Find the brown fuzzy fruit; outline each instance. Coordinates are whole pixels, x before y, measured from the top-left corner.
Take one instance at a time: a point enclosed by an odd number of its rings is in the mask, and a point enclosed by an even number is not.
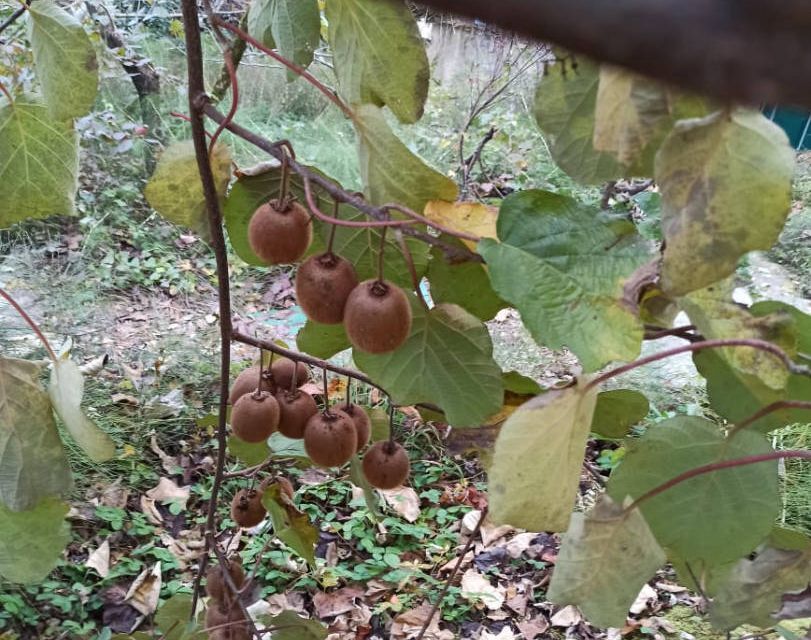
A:
[[[231,387],[229,395],[229,403],[233,406],[239,398],[248,393],[255,391],[260,383],[259,365],[254,365],[242,371],[237,377]],[[275,387],[272,382],[272,379],[269,373],[265,371],[261,376],[261,390],[271,393],[275,393]]]
[[[290,389],[293,377],[294,367],[296,367],[296,386],[299,387],[306,383],[310,378],[310,371],[308,366],[302,362],[298,362],[294,363],[291,359],[285,358],[280,358],[273,361],[271,365],[271,372],[274,382],[279,390],[286,390]]]
[[[206,591],[211,598],[221,603],[231,600],[231,592],[224,578],[222,565],[218,564],[214,564],[209,567],[206,573]],[[228,570],[236,587],[239,588],[244,584],[245,578],[245,573],[240,561],[236,560],[232,560],[228,566]]]
[[[324,253],[307,259],[298,269],[295,281],[296,298],[303,311],[310,319],[323,324],[339,324],[343,321],[344,307],[351,292],[358,284],[358,279],[353,265],[345,259],[332,253]]]
[[[324,467],[341,466],[350,460],[357,450],[357,436],[353,420],[343,412],[334,410],[328,413],[319,413],[310,418],[305,428],[304,437],[304,444],[306,452],[314,463]]]
[[[287,391],[279,391],[276,396],[280,409],[280,416],[278,430],[288,438],[300,439],[304,437],[304,429],[309,419],[319,412],[315,400],[307,393],[297,389],[294,393]]]
[[[344,309],[344,322],[347,335],[353,346],[363,351],[375,354],[391,352],[403,344],[411,331],[412,313],[408,298],[403,290],[390,282],[371,279],[360,283],[351,293]]]
[[[257,443],[266,440],[278,427],[280,415],[279,405],[275,397],[266,391],[256,391],[244,395],[238,399],[232,409],[231,416],[231,426],[234,433],[241,440],[251,443]]]
[[[367,413],[359,406],[353,403],[348,404],[344,402],[337,407],[338,410],[347,414],[352,420],[356,430],[357,440],[357,447],[356,451],[359,452],[369,441],[371,430],[371,422]]]
[[[250,640],[252,636],[249,625],[241,608],[237,605],[223,606],[214,600],[209,605],[206,611],[205,625],[208,632],[209,640]]]
[[[362,465],[364,474],[369,483],[373,486],[380,489],[391,489],[400,486],[407,480],[410,470],[410,462],[406,451],[401,445],[387,440],[374,443],[363,457]]]
[[[312,226],[308,212],[301,204],[289,201],[284,205],[280,205],[276,200],[259,206],[250,219],[248,230],[248,241],[255,254],[268,264],[288,264],[298,261],[306,251],[312,239]]]
[[[259,524],[266,517],[266,510],[261,501],[261,494],[254,489],[242,489],[237,492],[232,501],[231,508],[231,518],[240,526],[246,528],[250,528]]]

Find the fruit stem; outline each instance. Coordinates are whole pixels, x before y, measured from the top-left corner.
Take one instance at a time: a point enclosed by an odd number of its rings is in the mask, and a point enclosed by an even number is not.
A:
[[[329,255],[331,255],[333,251],[333,246],[337,228],[337,225],[333,224],[331,226],[326,252]],[[333,206],[333,217],[338,220],[339,214],[339,201],[336,199]]]
[[[420,279],[417,273],[413,257],[401,231],[398,228],[395,232],[395,236],[398,242],[407,264],[411,278],[413,288],[421,304],[426,311],[430,310],[429,306],[422,292],[420,285]]]
[[[297,387],[297,379],[298,365],[298,361],[293,360],[293,370],[291,378],[291,383],[289,391],[292,395]]]
[[[257,386],[257,390],[261,390],[263,375],[263,351],[260,346],[259,351],[258,376]]]
[[[394,431],[394,405],[390,400],[389,409],[389,435],[388,444],[390,448],[395,444]]]
[[[332,416],[332,413],[330,411],[328,389],[328,382],[327,371],[325,367],[322,371],[323,392],[324,396],[324,416]]]
[[[347,377],[346,402],[345,403],[347,408],[351,408],[351,394],[352,378],[348,376]]]
[[[57,357],[50,344],[38,325],[34,321],[20,305],[4,289],[0,288],[0,296],[7,300],[8,302],[29,326],[42,343],[53,363],[57,361]]]
[[[383,227],[382,230],[380,240],[378,260],[378,281],[383,283],[384,279],[384,260],[386,237],[387,227]]]
[[[288,207],[287,199],[288,189],[289,175],[288,152],[284,150],[281,169],[281,180],[278,201],[279,205],[276,209],[281,212],[285,211]]]

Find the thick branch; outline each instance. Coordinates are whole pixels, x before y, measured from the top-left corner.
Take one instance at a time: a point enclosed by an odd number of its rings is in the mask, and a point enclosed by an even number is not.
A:
[[[811,107],[811,49],[808,45],[808,30],[811,25],[811,4],[805,0],[694,0],[687,2],[679,0],[501,0],[422,0],[422,4],[444,11],[479,19],[534,39],[555,44],[604,62],[613,63],[667,82],[723,100],[750,103],[794,104]]]

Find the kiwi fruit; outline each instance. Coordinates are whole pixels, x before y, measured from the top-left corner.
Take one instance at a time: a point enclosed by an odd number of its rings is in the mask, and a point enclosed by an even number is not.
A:
[[[231,517],[240,527],[249,528],[253,527],[259,524],[266,517],[266,510],[261,501],[261,493],[253,489],[241,489],[235,495],[232,501],[231,508]]]
[[[219,602],[225,602],[232,599],[232,595],[224,577],[223,565],[217,564],[209,566],[206,575],[206,593],[213,599]],[[245,581],[245,573],[241,563],[235,559],[229,562],[227,569],[236,587],[241,588]]]
[[[343,320],[345,304],[350,294],[358,284],[358,279],[353,265],[346,259],[329,252],[311,257],[301,264],[297,271],[295,282],[296,298],[303,311],[309,319],[325,324],[340,324]]]
[[[357,441],[357,447],[356,451],[359,452],[369,441],[371,430],[371,422],[367,413],[359,406],[355,404],[346,402],[337,406],[338,410],[343,412],[351,418],[356,429]]]
[[[306,251],[312,241],[312,226],[309,213],[301,204],[288,200],[283,203],[272,201],[259,206],[253,214],[248,225],[248,241],[255,254],[267,264],[286,264],[297,262]]]
[[[252,636],[249,625],[241,608],[236,604],[225,606],[216,601],[210,603],[206,611],[205,627],[208,632],[209,640],[250,640]]]
[[[348,299],[344,311],[344,322],[347,335],[353,347],[372,354],[386,353],[395,350],[405,342],[411,330],[412,313],[408,298],[404,291],[389,281],[370,279],[361,283],[353,290]]]
[[[310,418],[319,412],[315,401],[311,395],[300,390],[295,390],[294,392],[284,391],[279,391],[276,396],[280,411],[278,430],[288,438],[300,439],[304,437],[305,426]]]
[[[410,470],[410,462],[406,451],[400,444],[386,440],[374,443],[365,454],[362,461],[362,466],[365,477],[372,486],[381,489],[391,489],[400,486],[407,480]]]
[[[275,393],[275,387],[269,372],[263,371],[260,378],[259,365],[253,365],[242,371],[237,377],[231,387],[229,395],[229,403],[233,406],[239,398],[246,394],[254,391],[258,388],[262,391],[266,391],[270,393]]]
[[[251,443],[257,443],[266,440],[278,427],[280,415],[279,405],[275,397],[268,392],[259,390],[241,396],[234,405],[231,412],[231,426],[234,433],[241,440]]]
[[[296,372],[296,386],[300,386],[306,383],[310,378],[310,371],[308,366],[302,362],[295,362],[288,358],[278,358],[271,363],[271,371],[272,377],[277,388],[285,390],[290,388],[293,379],[294,367]]]
[[[341,466],[350,460],[357,450],[357,438],[355,426],[351,418],[341,411],[332,410],[328,412],[318,413],[310,418],[306,425],[304,433],[304,442],[305,450],[310,458],[315,464],[326,467]]]

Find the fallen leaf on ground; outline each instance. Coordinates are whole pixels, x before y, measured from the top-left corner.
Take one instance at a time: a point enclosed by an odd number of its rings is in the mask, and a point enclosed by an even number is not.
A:
[[[91,553],[89,555],[85,563],[85,566],[95,569],[102,578],[106,578],[109,574],[110,562],[110,549],[109,540],[105,539],[99,547]]]
[[[537,536],[537,534],[529,532],[520,533],[513,537],[506,545],[506,550],[509,556],[514,559],[519,557],[531,546],[532,542]]]
[[[147,491],[145,496],[157,502],[178,502],[183,509],[186,509],[186,504],[190,496],[190,486],[180,487],[172,480],[165,477],[161,477],[157,486]]]
[[[532,640],[547,631],[550,625],[544,616],[539,616],[533,619],[525,621],[517,621],[515,623],[525,640]]]
[[[314,595],[313,600],[316,616],[320,618],[333,617],[353,610],[355,606],[354,602],[357,597],[363,595],[363,589],[356,587],[345,587],[336,591],[328,592],[319,592]]]
[[[134,581],[130,587],[125,597],[125,601],[144,616],[151,615],[157,609],[162,582],[161,562],[157,562],[151,569],[145,569]]]
[[[504,626],[497,635],[487,630],[482,630],[480,637],[479,635],[480,640],[515,640],[517,636],[515,634],[509,626]]]
[[[656,601],[658,597],[657,591],[647,584],[645,584],[640,591],[640,592],[630,608],[630,612],[634,614],[640,614],[647,608],[650,601]]]
[[[409,522],[414,522],[419,518],[420,512],[420,500],[415,490],[409,487],[399,487],[399,488],[388,490],[379,490],[385,501],[393,510],[404,518]]]
[[[583,617],[578,608],[572,605],[567,605],[554,614],[550,619],[551,625],[557,627],[565,627],[567,628],[583,621]]]
[[[145,496],[141,496],[140,503],[141,510],[145,515],[148,521],[152,524],[157,525],[161,525],[163,521],[163,518],[157,508],[154,500]]]
[[[471,601],[481,601],[489,609],[494,611],[500,609],[504,602],[505,597],[502,589],[493,586],[487,578],[474,569],[470,568],[464,573],[461,582],[461,592],[462,596]]]
[[[395,617],[390,631],[392,640],[407,640],[415,638],[429,618],[432,607],[429,603],[424,603],[418,607],[404,612]],[[455,636],[452,632],[439,629],[439,612],[436,611],[431,619],[424,636],[424,640],[453,640]]]
[[[156,436],[153,434],[150,441],[150,449],[158,456],[161,461],[162,466],[165,471],[170,474],[176,474],[181,467],[177,457],[171,456],[165,453],[160,447],[157,442]]]

